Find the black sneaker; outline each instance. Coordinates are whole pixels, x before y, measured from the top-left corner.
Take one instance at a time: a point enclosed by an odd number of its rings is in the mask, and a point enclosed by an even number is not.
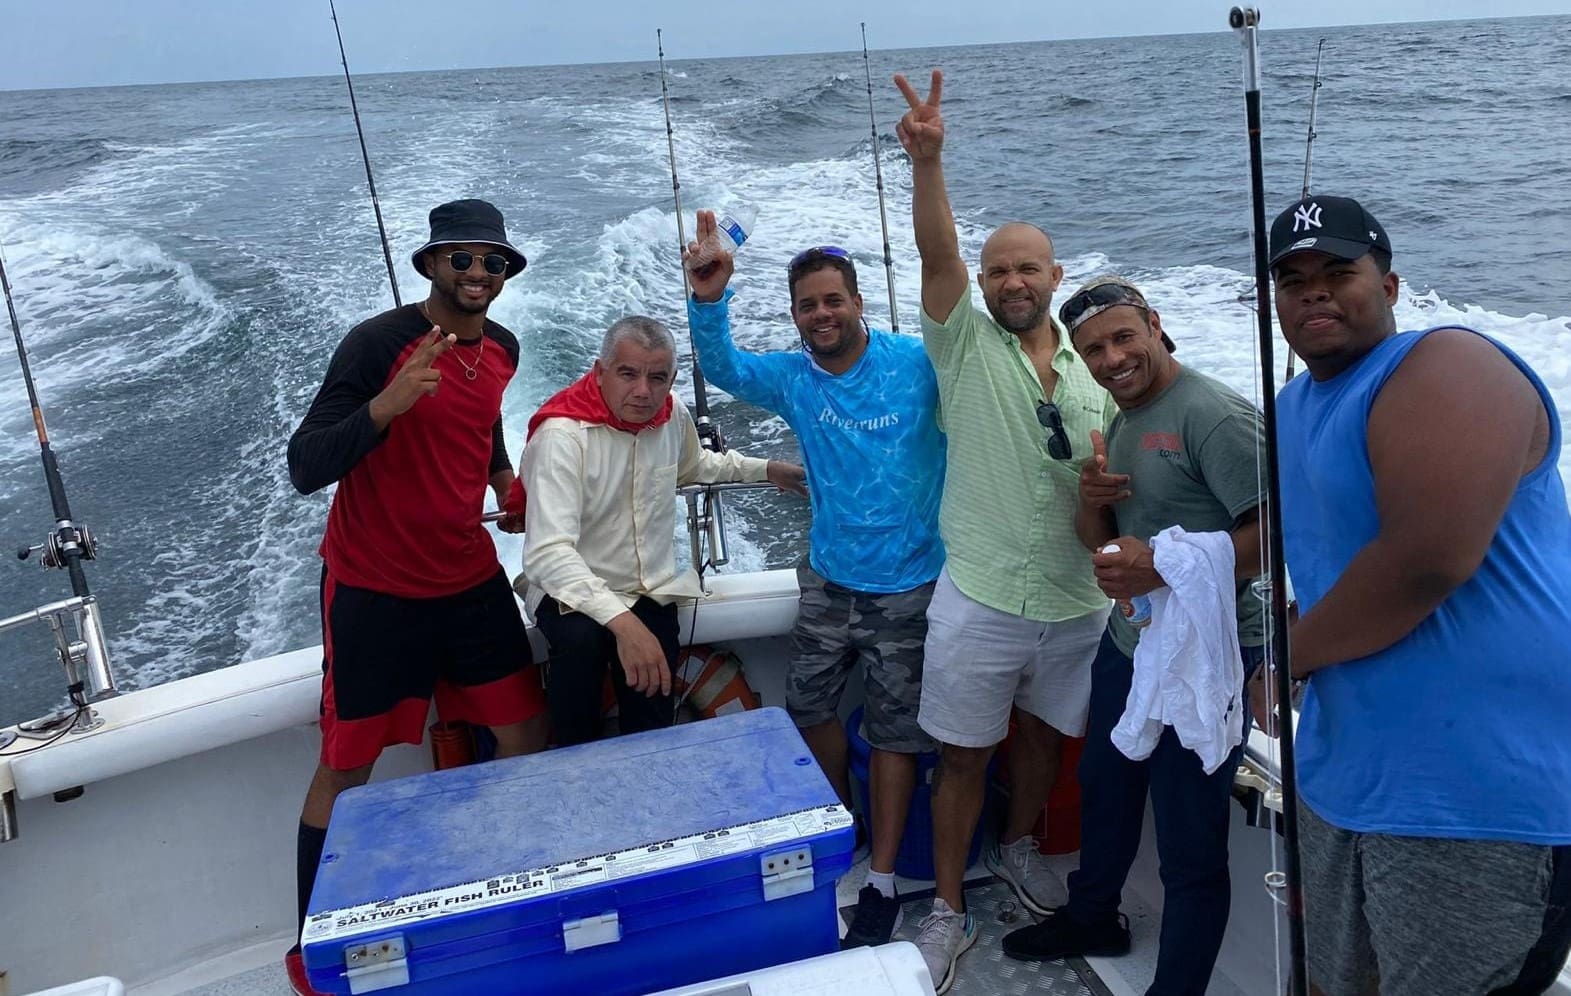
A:
[[[1072,956],[1097,956],[1110,957],[1126,954],[1130,949],[1131,941],[1127,918],[1121,914],[1099,925],[1087,926],[1079,924],[1068,916],[1065,907],[1060,907],[1040,923],[1012,931],[1003,938],[1002,945],[1005,955],[1018,960],[1054,960]]]
[[[849,928],[841,943],[841,949],[847,949],[863,946],[875,946],[888,943],[900,925],[902,917],[902,907],[899,898],[887,898],[871,883],[861,889],[858,895],[858,902]]]

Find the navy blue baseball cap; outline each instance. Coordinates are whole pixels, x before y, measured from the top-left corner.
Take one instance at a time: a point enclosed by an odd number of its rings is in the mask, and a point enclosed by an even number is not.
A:
[[[1359,259],[1375,247],[1392,254],[1390,240],[1380,223],[1355,199],[1338,196],[1312,195],[1297,201],[1278,215],[1271,227],[1269,243],[1270,255],[1269,264],[1273,266],[1292,253],[1307,251],[1322,253],[1346,260]]]

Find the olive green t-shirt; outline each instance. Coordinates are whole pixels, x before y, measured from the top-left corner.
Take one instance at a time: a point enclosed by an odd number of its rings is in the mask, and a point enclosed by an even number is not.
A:
[[[1156,400],[1134,410],[1121,410],[1113,419],[1107,434],[1108,470],[1129,475],[1131,496],[1113,506],[1118,533],[1148,540],[1174,524],[1190,532],[1232,531],[1239,518],[1263,501],[1263,420],[1253,404],[1216,380],[1182,367],[1177,378]],[[1241,646],[1257,646],[1263,643],[1263,606],[1247,580],[1239,583],[1237,608]],[[1109,624],[1115,644],[1126,656],[1132,656],[1140,634],[1115,610]]]

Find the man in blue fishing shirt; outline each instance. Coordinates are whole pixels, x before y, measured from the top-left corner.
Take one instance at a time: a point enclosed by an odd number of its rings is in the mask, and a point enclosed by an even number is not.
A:
[[[943,488],[945,445],[937,420],[938,386],[920,339],[873,330],[864,322],[854,263],[844,249],[821,245],[798,254],[787,267],[791,311],[803,348],[762,354],[740,351],[731,339],[728,308],[734,262],[729,255],[690,274],[689,323],[708,380],[741,399],[781,415],[796,434],[807,470],[812,511],[809,557],[798,569],[801,600],[787,682],[787,708],[841,799],[850,805],[846,736],[838,717],[838,703],[854,665],[863,662],[866,703],[862,731],[870,745],[871,867],[844,943],[848,946],[886,943],[897,928],[900,908],[893,881],[894,865],[915,783],[917,754],[934,746],[917,722],[929,601],[945,557],[937,520]],[[715,231],[714,213],[702,210],[690,254]]]
[[[1308,683],[1297,727],[1300,830],[1310,980],[1324,994],[1540,993],[1552,984],[1571,946],[1571,639],[1571,515],[1560,473],[1561,422],[1545,384],[1515,353],[1480,333],[1456,326],[1398,333],[1393,309],[1399,286],[1388,235],[1372,215],[1353,199],[1316,195],[1289,206],[1271,226],[1270,259],[1282,332],[1310,373],[1287,384],[1279,398],[1278,441],[1286,560],[1303,614],[1291,629],[1291,672]],[[1264,720],[1264,675],[1251,685],[1257,720]]]

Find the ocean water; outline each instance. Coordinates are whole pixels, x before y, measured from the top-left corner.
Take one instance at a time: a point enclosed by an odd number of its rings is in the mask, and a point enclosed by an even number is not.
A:
[[[124,686],[142,686],[317,642],[316,552],[329,495],[297,496],[286,479],[285,446],[343,332],[391,301],[342,78],[0,93],[0,234],[37,381],[76,516],[101,535],[101,560],[89,566]],[[1110,268],[1139,280],[1180,345],[1180,358],[1258,398],[1252,307],[1247,160],[1238,42],[1216,34],[874,52],[872,66],[902,330],[915,331],[920,272],[910,231],[909,168],[892,132],[903,103],[887,77],[946,69],[947,172],[963,250],[972,261],[986,233],[1006,219],[1031,219],[1054,232],[1068,285]],[[1404,327],[1460,321],[1500,337],[1532,362],[1571,413],[1571,79],[1571,17],[1263,33],[1266,179],[1271,205],[1286,205],[1299,191],[1316,41],[1327,37],[1313,188],[1360,196],[1390,230],[1404,287],[1398,313]],[[587,367],[600,334],[616,317],[638,311],[683,326],[677,237],[654,63],[364,76],[356,88],[406,301],[426,293],[406,257],[423,241],[429,207],[457,196],[483,196],[500,205],[531,264],[494,305],[493,315],[520,335],[524,359],[504,413],[515,462],[534,406]],[[889,324],[862,58],[849,53],[669,63],[677,152],[686,208],[756,204],[760,221],[738,259],[736,333],[752,349],[793,349],[783,265],[801,247],[834,242],[856,253],[870,320]],[[10,337],[0,349],[0,534],[13,547],[42,539],[51,517]],[[790,564],[803,549],[806,507],[795,499],[757,495],[732,504],[734,571]],[[41,634],[8,634],[0,649],[0,724],[35,715],[61,701],[63,683]],[[715,392],[715,417],[737,449],[789,457],[795,444],[781,420]],[[18,563],[0,570],[0,617],[69,593],[65,575]],[[503,563],[516,570],[520,543],[501,538]]]

